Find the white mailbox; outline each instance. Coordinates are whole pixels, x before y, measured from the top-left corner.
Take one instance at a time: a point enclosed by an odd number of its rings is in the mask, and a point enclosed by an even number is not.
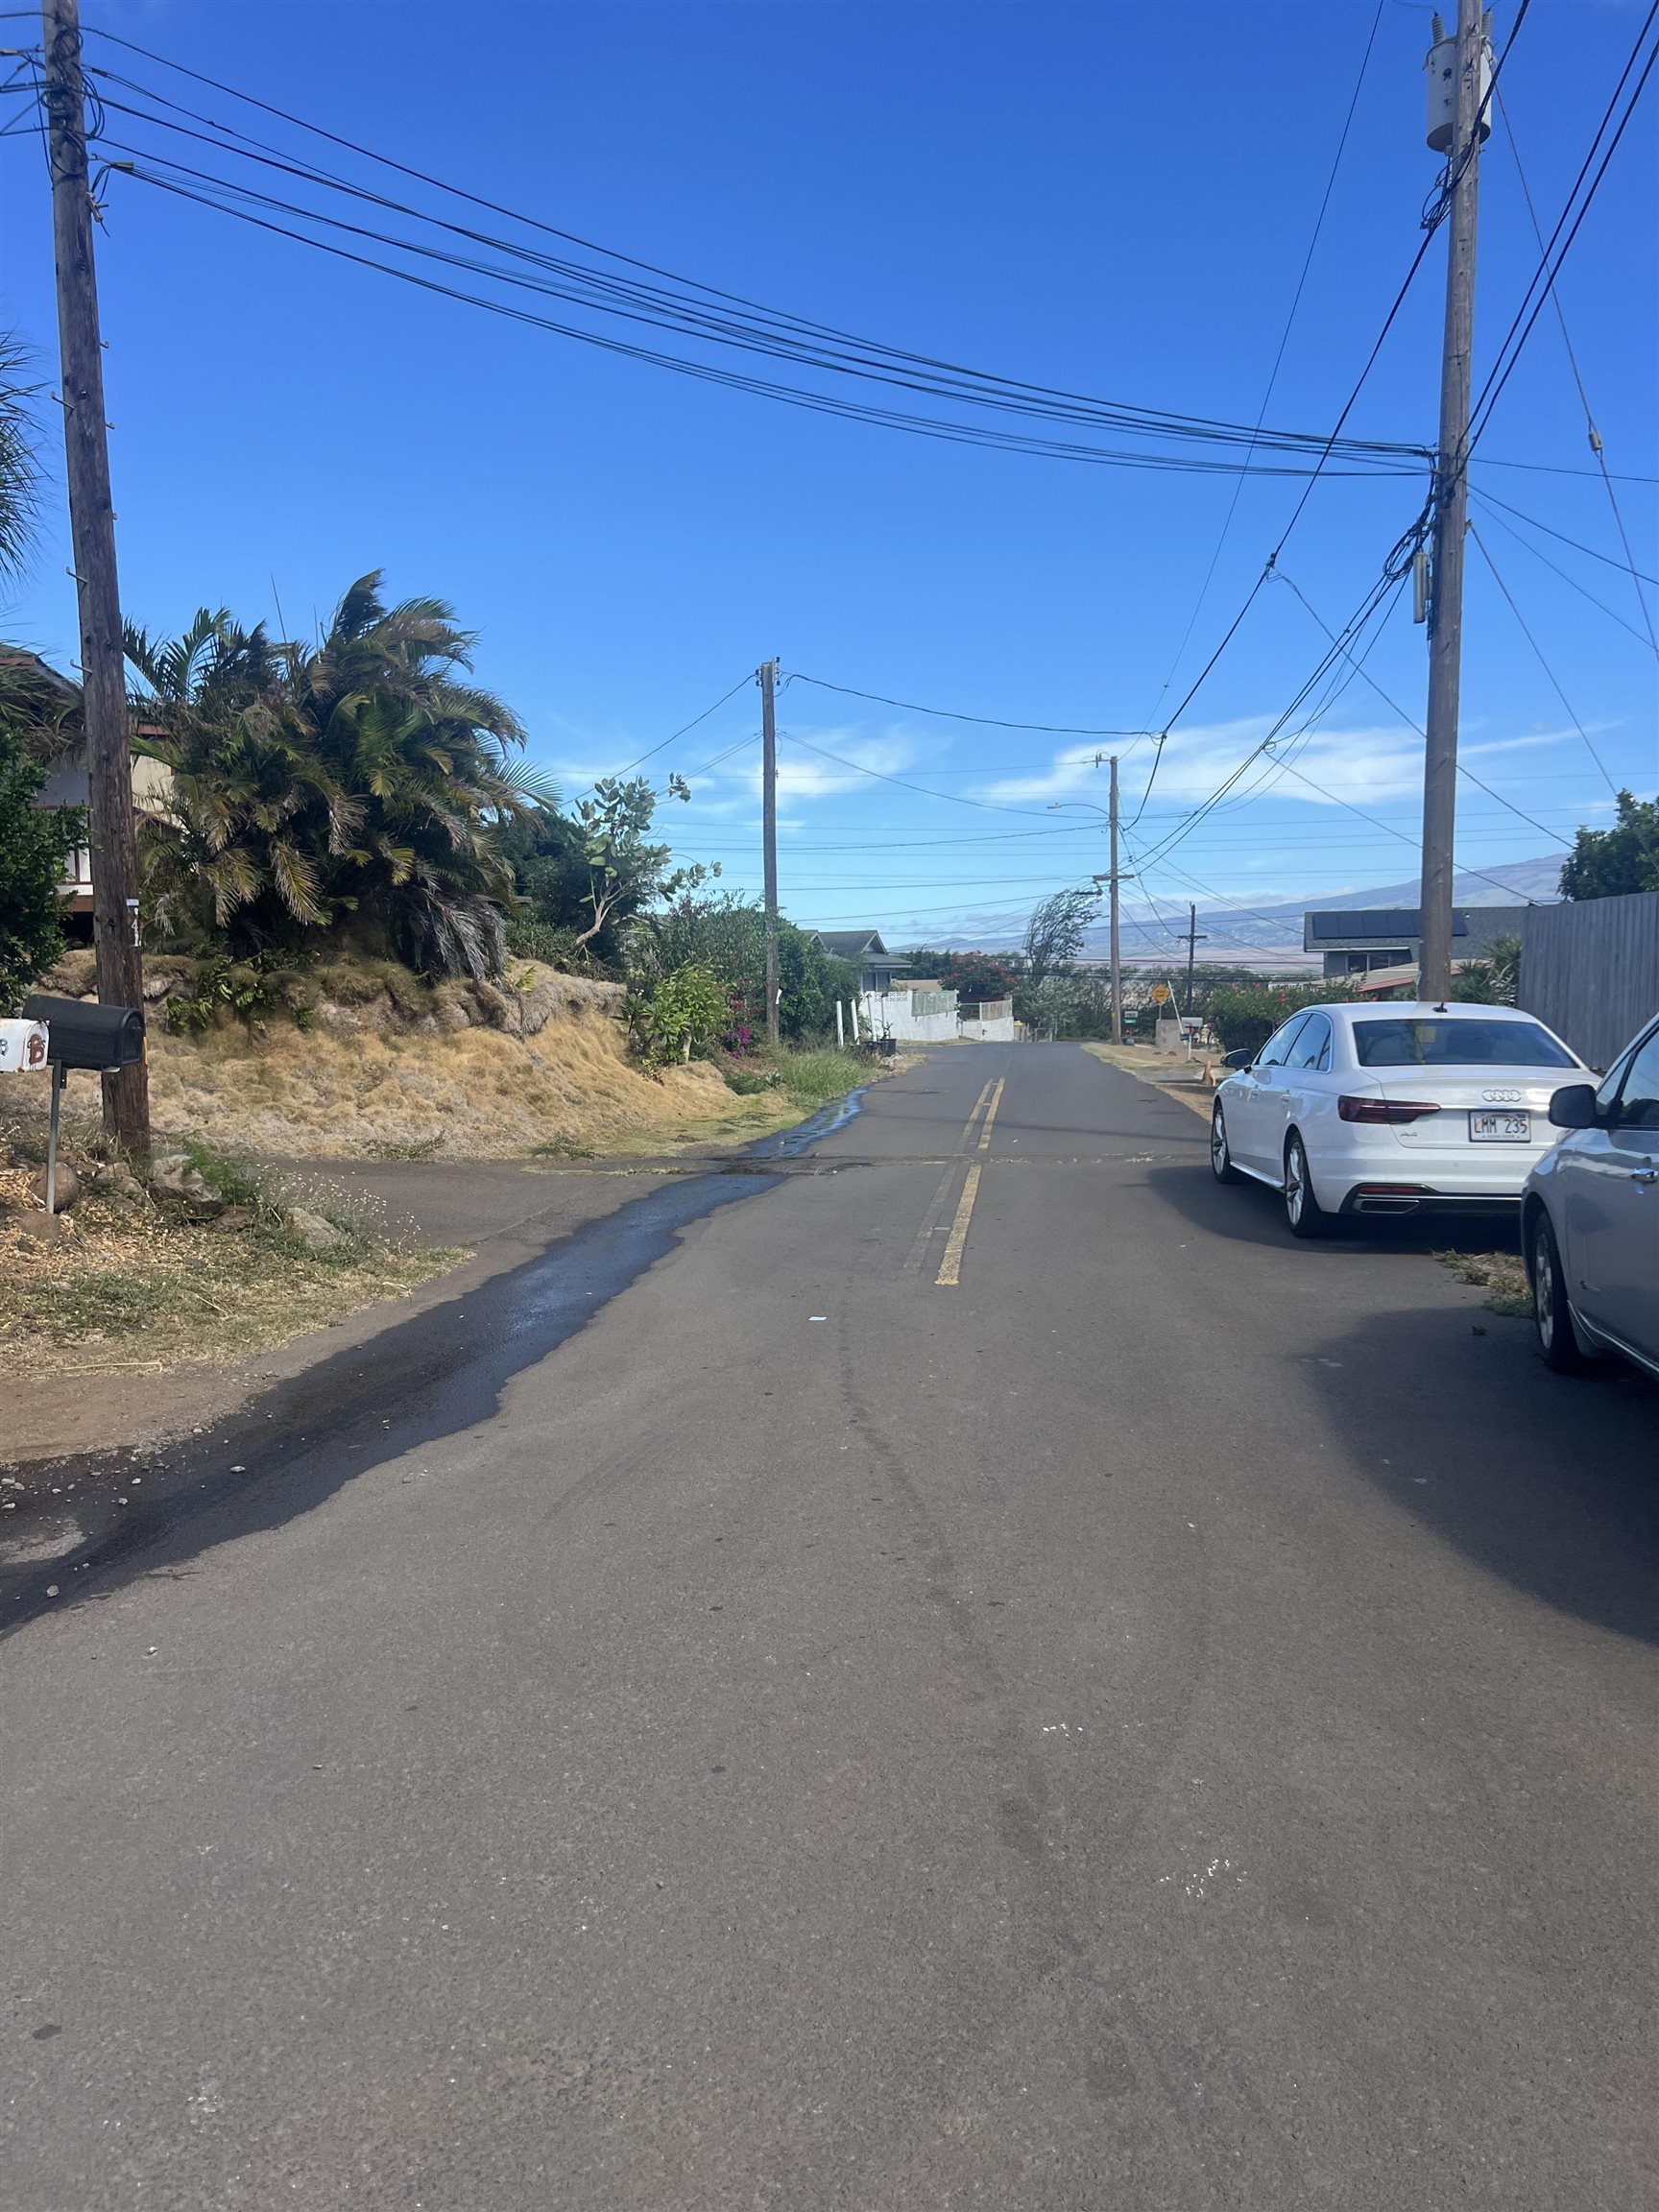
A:
[[[46,1072],[48,1068],[49,1029],[45,1022],[20,1019],[0,1019],[0,1073]]]

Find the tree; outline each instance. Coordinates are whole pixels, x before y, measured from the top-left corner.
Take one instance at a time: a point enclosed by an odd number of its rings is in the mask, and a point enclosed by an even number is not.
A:
[[[1451,988],[1453,1000],[1512,1006],[1517,1003],[1520,981],[1522,939],[1514,934],[1494,939],[1485,957],[1462,962]]]
[[[1111,1000],[1109,983],[1098,974],[1069,969],[1048,974],[1036,987],[1021,992],[1022,1018],[1034,1034],[1050,1039],[1076,1038],[1105,1039],[1111,1035]]]
[[[1560,876],[1559,888],[1564,900],[1580,901],[1659,889],[1659,802],[1638,802],[1627,789],[1617,794],[1617,819],[1613,828],[1599,831],[1581,828]]]
[[[373,950],[394,952],[425,974],[483,976],[498,972],[504,946],[504,910],[515,898],[512,869],[501,846],[501,823],[531,805],[551,805],[554,794],[517,759],[525,733],[503,702],[464,679],[474,642],[443,601],[423,597],[387,608],[374,571],[347,590],[320,645],[276,641],[204,608],[182,637],[168,642],[130,629],[126,650],[143,684],[133,700],[136,746],[172,771],[164,819],[148,836],[151,902],[165,926],[189,919],[239,955],[302,944],[311,930],[337,930]]]
[[[0,575],[14,576],[21,571],[33,538],[39,480],[35,452],[36,427],[29,403],[33,390],[21,380],[29,360],[27,349],[11,334],[0,334]]]
[[[1088,928],[1098,909],[1098,894],[1093,891],[1075,889],[1057,892],[1040,902],[1031,915],[1024,940],[1025,982],[1032,993],[1038,990],[1048,976],[1069,971],[1083,948]]]
[[[734,1028],[758,1026],[763,1019],[765,981],[765,928],[762,908],[733,894],[709,895],[687,886],[661,911],[640,915],[626,934],[629,974],[642,990],[687,965],[706,965],[721,976],[731,997]],[[857,997],[857,977],[851,966],[825,953],[815,937],[781,917],[779,930],[780,1029],[790,1040],[828,1032],[834,1025],[834,1001]]]
[[[955,991],[963,1003],[980,1003],[1012,998],[1019,979],[1020,955],[999,958],[979,950],[945,951],[923,948],[910,956],[910,973],[919,977],[936,978],[943,988]]]
[[[578,804],[575,816],[590,882],[584,902],[592,918],[576,937],[573,950],[580,950],[611,922],[621,920],[660,899],[668,900],[720,874],[720,863],[670,871],[671,846],[648,841],[659,798],[648,779],[603,778],[595,784],[592,797]],[[680,775],[669,775],[664,795],[688,804],[690,789]]]
[[[60,884],[68,854],[84,835],[84,816],[80,808],[39,808],[35,802],[44,781],[44,770],[30,754],[26,732],[0,713],[0,1013],[10,1013],[61,948]]]

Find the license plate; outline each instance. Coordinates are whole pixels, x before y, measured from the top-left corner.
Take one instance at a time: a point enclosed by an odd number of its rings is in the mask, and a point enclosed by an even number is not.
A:
[[[1498,1111],[1494,1112],[1470,1112],[1470,1141],[1493,1142],[1527,1142],[1530,1141],[1530,1116],[1528,1112]]]

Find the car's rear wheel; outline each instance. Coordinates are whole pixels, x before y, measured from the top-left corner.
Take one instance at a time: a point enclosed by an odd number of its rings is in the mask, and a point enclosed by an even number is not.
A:
[[[1239,1171],[1232,1162],[1222,1104],[1218,1099],[1213,1107],[1210,1154],[1213,1172],[1217,1182],[1223,1184],[1237,1184],[1242,1179]]]
[[[1540,1352],[1552,1370],[1566,1374],[1582,1373],[1588,1364],[1574,1326],[1557,1242],[1548,1214],[1540,1206],[1530,1226],[1528,1255],[1533,1299],[1533,1315]]]
[[[1313,1190],[1304,1141],[1298,1131],[1292,1131],[1286,1142],[1283,1190],[1287,1224],[1295,1237],[1310,1239],[1319,1238],[1329,1233],[1333,1218],[1320,1204]]]

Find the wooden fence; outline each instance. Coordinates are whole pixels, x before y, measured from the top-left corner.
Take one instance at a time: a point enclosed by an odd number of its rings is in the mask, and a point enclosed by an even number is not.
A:
[[[1524,919],[1519,1004],[1544,1021],[1594,1067],[1606,1069],[1634,1034],[1659,1011],[1659,891],[1530,907]]]

